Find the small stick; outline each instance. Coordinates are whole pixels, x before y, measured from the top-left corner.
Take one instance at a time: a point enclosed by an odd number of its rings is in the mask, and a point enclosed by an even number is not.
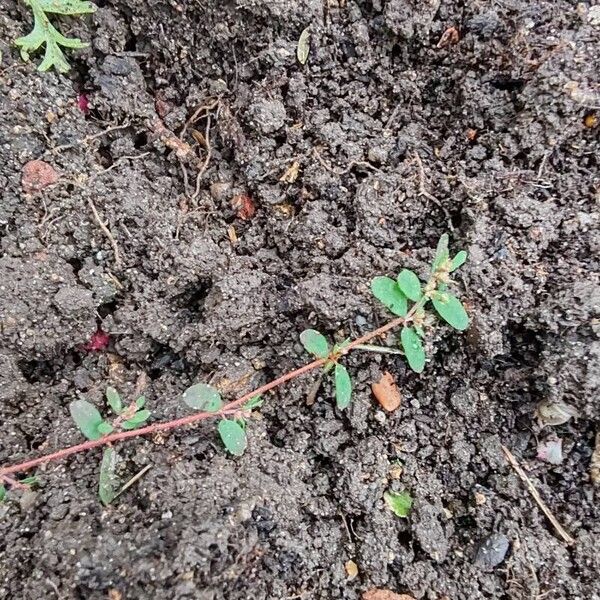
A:
[[[88,197],[88,203],[99,226],[108,239],[113,249],[114,254],[115,258],[115,264],[118,268],[121,264],[121,258],[118,246],[115,239],[110,231],[106,225],[102,220],[99,214],[93,201]]]
[[[73,143],[68,144],[55,147],[50,150],[53,153],[57,153],[71,148],[76,147],[82,144],[86,144],[91,141],[95,139],[103,136],[113,131],[129,128],[131,123],[127,122],[125,124],[121,125],[112,126],[100,132],[83,138]]]
[[[123,493],[130,487],[138,481],[147,472],[151,469],[152,465],[148,464],[139,472],[123,485],[123,486],[116,494],[113,499],[115,499]]]
[[[208,165],[211,158],[212,152],[212,148],[210,142],[210,128],[211,124],[210,115],[208,115],[207,119],[205,136],[207,153],[205,159],[200,168],[197,175],[196,180],[195,190],[190,199],[192,202],[196,199],[200,192],[200,183],[203,175]]]
[[[576,540],[568,534],[556,518],[542,499],[539,493],[514,456],[506,446],[500,446],[510,464],[525,484],[530,494],[552,524],[557,532],[568,545],[573,545]]]

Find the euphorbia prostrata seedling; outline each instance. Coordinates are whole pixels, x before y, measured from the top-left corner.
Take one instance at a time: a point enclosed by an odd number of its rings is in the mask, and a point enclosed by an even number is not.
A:
[[[443,235],[438,244],[428,278],[424,282],[412,271],[403,268],[396,278],[378,276],[371,281],[373,295],[397,318],[353,341],[347,340],[337,344],[330,344],[324,335],[313,329],[307,329],[299,336],[304,348],[315,357],[314,361],[285,374],[230,402],[224,403],[220,393],[216,388],[204,383],[195,383],[182,394],[183,403],[197,412],[174,420],[145,425],[151,414],[146,408],[143,395],[125,407],[118,392],[110,386],[106,391],[106,400],[117,418],[106,420],[93,404],[83,399],[72,402],[70,408],[73,419],[88,441],[44,456],[0,469],[0,501],[6,496],[6,486],[21,487],[27,480],[16,481],[10,476],[45,463],[96,447],[105,446],[101,467],[99,493],[101,500],[107,505],[117,496],[118,480],[115,471],[118,457],[112,444],[126,438],[175,429],[213,417],[220,417],[217,431],[226,449],[235,456],[242,455],[248,444],[246,432],[247,420],[253,410],[261,406],[263,394],[314,369],[321,368],[325,374],[333,371],[337,407],[342,410],[351,405],[352,385],[349,373],[342,361],[350,351],[357,350],[398,353],[398,349],[367,344],[371,341],[396,328],[401,328],[398,342],[411,369],[419,374],[424,370],[426,358],[423,342],[435,322],[431,309],[448,324],[461,332],[469,326],[469,318],[460,300],[449,291],[451,282],[450,274],[465,262],[467,255],[463,250],[451,258],[448,249],[448,235]]]

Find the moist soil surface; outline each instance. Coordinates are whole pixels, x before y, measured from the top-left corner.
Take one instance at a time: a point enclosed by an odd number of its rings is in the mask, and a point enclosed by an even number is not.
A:
[[[210,382],[231,399],[308,361],[297,336],[309,326],[337,340],[366,333],[391,318],[368,291],[371,277],[411,268],[425,277],[439,235],[450,232],[452,249],[470,252],[455,282],[473,323],[463,335],[441,324],[427,337],[428,364],[421,376],[410,372],[402,356],[352,353],[347,361],[356,388],[350,409],[337,411],[327,379],[309,404],[315,372],[267,394],[265,404],[248,424],[249,449],[238,459],[223,450],[213,422],[118,444],[118,472],[124,483],[149,464],[151,469],[107,508],[98,501],[99,449],[38,468],[39,487],[10,493],[0,508],[0,599],[357,599],[375,587],[426,599],[600,599],[599,490],[590,478],[590,463],[599,424],[598,137],[599,7],[557,0],[484,2],[307,0],[100,1],[98,12],[83,19],[57,18],[61,30],[90,42],[88,49],[67,53],[73,69],[65,76],[35,71],[39,58],[23,64],[11,41],[30,30],[31,17],[24,5],[2,0],[0,91],[0,465],[13,464],[83,440],[69,416],[69,402],[83,397],[103,408],[106,385],[116,386],[129,401],[143,387],[154,422],[189,414],[180,393],[196,381]],[[502,453],[503,444],[512,451],[555,516],[577,542],[571,546],[559,537]],[[386,414],[372,396],[371,385],[387,371],[398,380],[402,396],[401,408]],[[565,402],[579,415],[560,425],[542,427],[534,414],[539,403]],[[398,518],[385,505],[383,493],[408,490],[415,502],[409,518]],[[552,465],[537,458],[539,444],[554,436],[562,441],[562,461]],[[310,49],[306,65],[297,60],[298,38],[309,27]],[[31,174],[32,159],[51,166]]]

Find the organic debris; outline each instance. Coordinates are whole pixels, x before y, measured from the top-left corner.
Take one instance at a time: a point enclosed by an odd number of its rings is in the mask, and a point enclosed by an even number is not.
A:
[[[407,594],[399,594],[386,589],[378,589],[374,588],[363,593],[362,600],[415,600],[414,597]]]
[[[54,168],[48,163],[41,160],[31,160],[24,165],[22,172],[21,184],[24,192],[28,194],[32,194],[38,192],[51,185],[57,182],[59,178],[58,174]]]
[[[345,564],[345,569],[349,579],[351,580],[355,578],[358,574],[358,567],[356,563],[352,560],[348,560]]]
[[[591,457],[590,468],[590,476],[591,480],[594,485],[600,486],[600,432],[597,432],[595,440],[595,447]]]
[[[563,459],[562,450],[562,440],[555,436],[551,436],[544,441],[538,444],[537,451],[537,458],[545,462],[555,465],[561,464]]]
[[[395,411],[401,405],[401,395],[393,375],[386,371],[383,374],[378,382],[372,384],[372,390],[375,397],[379,403],[386,411],[391,412]]]
[[[567,422],[573,417],[578,417],[578,411],[572,406],[560,400],[558,401],[545,401],[539,404],[536,410],[536,415],[541,425],[559,426]]]
[[[308,26],[302,31],[298,41],[297,50],[297,58],[299,63],[303,65],[307,62],[308,57],[310,50],[310,34]]]
[[[254,203],[252,199],[249,195],[245,194],[240,194],[233,197],[231,203],[233,209],[236,210],[237,216],[239,218],[246,221],[252,219],[256,212],[256,208]]]

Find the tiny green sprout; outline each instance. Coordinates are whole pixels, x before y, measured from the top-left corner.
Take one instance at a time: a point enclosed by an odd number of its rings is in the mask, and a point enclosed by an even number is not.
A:
[[[113,432],[117,426],[124,430],[135,429],[144,424],[151,415],[150,411],[142,408],[145,404],[145,399],[142,395],[137,400],[127,407],[123,407],[122,399],[115,388],[108,386],[105,393],[107,401],[112,411],[118,416],[112,423],[104,419],[96,407],[86,400],[81,399],[71,402],[70,407],[71,416],[82,433],[90,440],[96,440]]]
[[[402,518],[408,517],[412,508],[413,501],[408,491],[404,491],[400,493],[392,491],[388,491],[384,493],[384,499],[386,504],[395,515]]]
[[[55,14],[76,16],[95,12],[96,8],[91,2],[79,0],[22,0],[31,8],[34,19],[33,29],[29,34],[15,40],[15,45],[20,47],[21,58],[25,61],[29,61],[29,53],[37,50],[45,44],[45,57],[38,67],[38,71],[46,71],[53,67],[60,73],[65,73],[69,71],[70,67],[60,47],[79,49],[89,46],[77,38],[68,38],[62,35],[53,25],[46,14]]]
[[[349,406],[351,401],[352,385],[350,377],[346,368],[338,362],[335,366],[334,379],[335,377],[336,403],[338,408],[342,410]]]
[[[2,502],[6,499],[7,491],[6,487],[2,484],[0,484],[0,502]]]

